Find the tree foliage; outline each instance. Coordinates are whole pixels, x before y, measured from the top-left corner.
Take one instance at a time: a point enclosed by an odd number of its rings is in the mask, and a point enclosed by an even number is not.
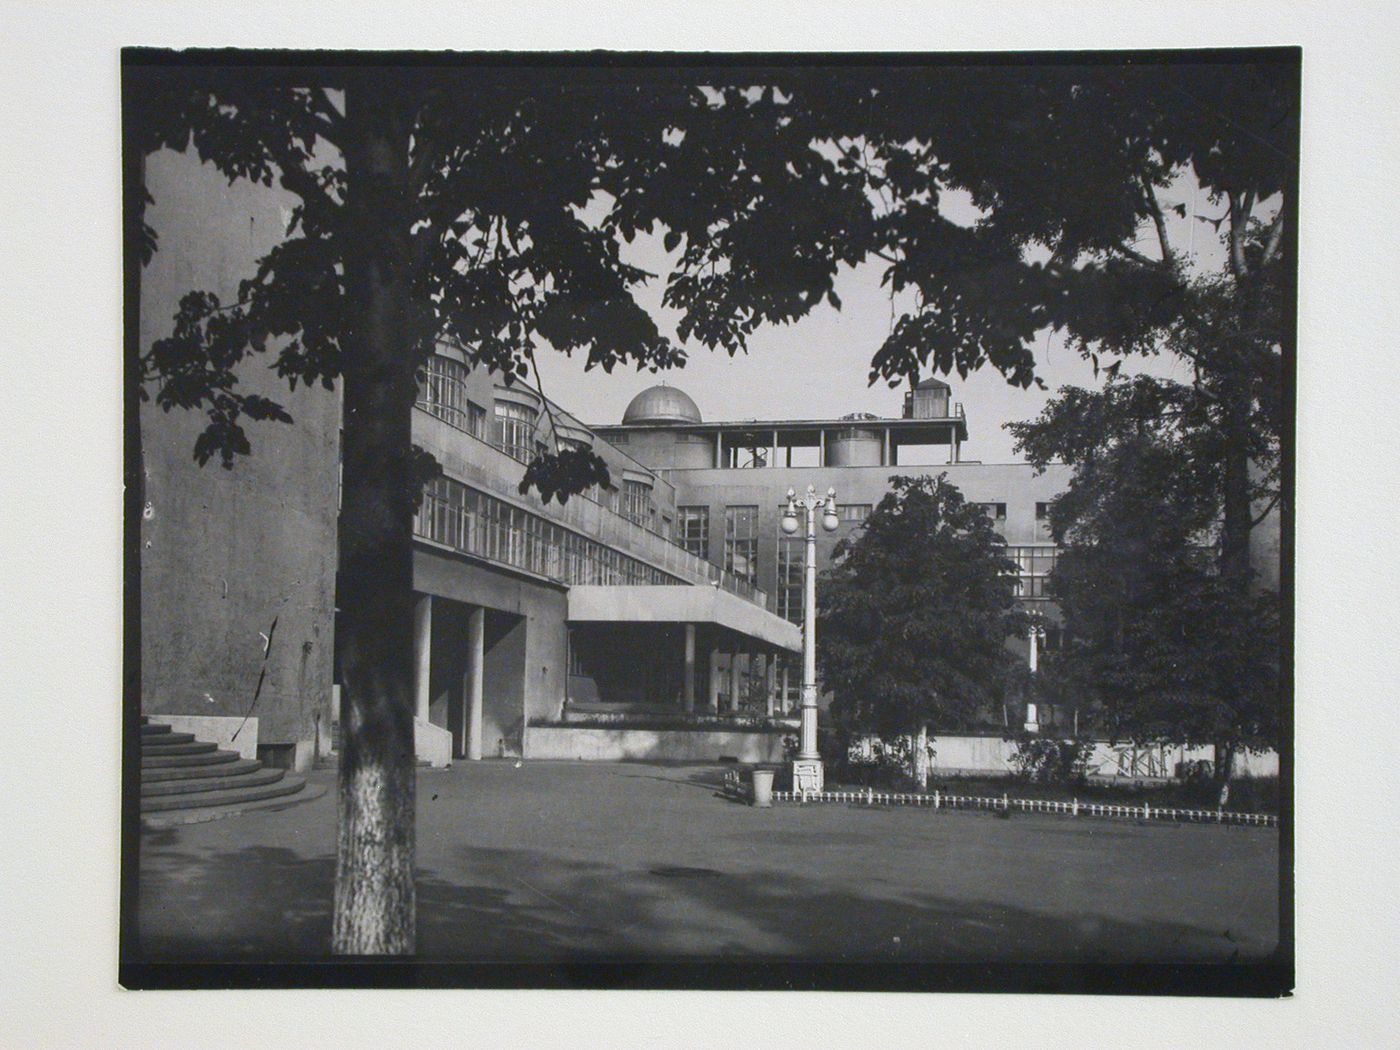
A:
[[[1112,381],[1101,392],[1066,388],[1036,422],[1014,426],[1020,448],[1039,464],[1061,458],[1076,468],[1066,491],[1050,504],[1051,530],[1061,549],[1049,586],[1063,614],[1069,640],[1059,653],[1047,654],[1041,673],[1051,691],[1093,711],[1098,729],[1120,739],[1216,745],[1221,775],[1229,774],[1229,756],[1241,748],[1277,747],[1281,728],[1279,596],[1242,588],[1220,571],[1220,524],[1224,493],[1224,445],[1215,402],[1186,385],[1139,377]]]
[[[839,543],[818,587],[818,649],[824,684],[834,691],[833,714],[845,722],[882,734],[915,732],[923,725],[947,730],[968,725],[986,708],[999,703],[1018,663],[1004,644],[1008,634],[1024,634],[1028,622],[1013,598],[1015,563],[1006,558],[1003,545],[981,508],[967,502],[945,476],[892,477],[891,488],[855,536]]]
[[[871,380],[898,384],[927,370],[966,373],[988,362],[1020,386],[1035,381],[1032,337],[1048,324],[1069,328],[1090,353],[1150,351],[1176,319],[1202,314],[1179,260],[1163,238],[1160,259],[1139,253],[1134,240],[1145,223],[1163,230],[1158,190],[1187,169],[1229,204],[1224,223],[1232,262],[1227,308],[1247,299],[1225,341],[1239,362],[1246,346],[1274,346],[1264,277],[1284,262],[1284,207],[1257,229],[1256,206],[1287,187],[1296,93],[1274,64],[906,67],[634,69],[536,64],[376,67],[371,55],[320,68],[251,63],[215,51],[147,65],[129,55],[128,143],[143,151],[191,148],[228,178],[278,185],[298,198],[284,241],[257,262],[231,303],[195,288],[182,300],[170,334],[142,353],[143,375],[161,408],[200,410],[209,420],[194,455],[229,465],[252,448],[246,420],[289,420],[282,405],[238,390],[239,372],[260,356],[290,383],[342,384],[345,421],[338,636],[345,644],[340,868],[335,921],[337,951],[412,950],[411,519],[418,481],[428,475],[410,445],[418,371],[440,339],[509,382],[528,382],[535,353],[548,346],[605,370],[681,368],[687,350],[662,332],[632,294],[650,275],[625,260],[622,245],[644,231],[660,234],[669,254],[663,303],[678,312],[678,340],[738,354],[761,325],[795,321],[823,301],[840,308],[834,282],[841,267],[878,258],[893,297],[913,297],[872,359]],[[562,499],[600,477],[597,456],[554,447],[531,463],[526,482]],[[972,703],[977,661],[948,663],[938,679],[938,705]],[[138,254],[148,259],[159,239],[144,219],[149,193],[138,185],[128,202]],[[967,194],[982,216],[972,224],[952,220],[943,199]],[[1241,462],[1227,469],[1226,521],[1239,519]],[[1234,396],[1227,404],[1236,436],[1248,412]]]

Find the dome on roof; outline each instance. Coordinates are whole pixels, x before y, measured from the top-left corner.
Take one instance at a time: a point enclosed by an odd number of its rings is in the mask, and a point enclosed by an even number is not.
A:
[[[700,411],[694,401],[680,389],[659,384],[642,391],[632,399],[625,411],[622,420],[622,424],[651,423],[702,423]]]
[[[935,377],[931,377],[918,383],[915,389],[920,390],[934,389],[951,390],[949,384]]]

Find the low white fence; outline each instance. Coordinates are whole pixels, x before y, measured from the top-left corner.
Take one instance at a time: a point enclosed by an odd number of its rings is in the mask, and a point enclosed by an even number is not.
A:
[[[843,803],[853,805],[912,805],[936,810],[947,809],[983,810],[997,812],[1013,811],[1110,818],[1273,827],[1279,826],[1275,815],[1232,812],[1223,810],[1201,810],[1173,807],[1085,802],[1011,798],[1007,794],[999,798],[947,794],[937,791],[929,794],[884,792],[868,789],[861,791],[831,791],[815,792],[773,791],[774,802],[819,803]]]

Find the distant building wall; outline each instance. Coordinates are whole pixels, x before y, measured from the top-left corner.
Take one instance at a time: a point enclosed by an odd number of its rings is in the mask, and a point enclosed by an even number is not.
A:
[[[770,594],[777,594],[779,527],[789,487],[803,493],[810,484],[820,493],[834,487],[838,505],[877,505],[890,490],[889,479],[894,476],[947,476],[970,503],[1006,504],[1006,517],[993,523],[1009,544],[1050,544],[1047,522],[1036,519],[1036,503],[1047,503],[1066,488],[1071,468],[1053,464],[1042,475],[1026,464],[991,464],[957,463],[925,466],[726,469],[669,470],[662,473],[675,487],[678,506],[702,505],[710,507],[708,559],[722,565],[725,557],[725,507],[750,504],[758,507],[758,584]],[[844,520],[834,533],[817,532],[818,569],[826,568],[836,543],[858,531],[858,522]]]

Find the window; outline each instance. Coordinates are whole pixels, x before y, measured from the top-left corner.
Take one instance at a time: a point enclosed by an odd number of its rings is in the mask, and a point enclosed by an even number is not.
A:
[[[708,560],[709,543],[709,506],[681,506],[677,508],[678,518],[678,544],[693,555],[702,559]]]
[[[651,515],[650,497],[651,493],[650,489],[644,482],[627,479],[623,480],[623,515],[638,525],[649,526]]]
[[[683,581],[651,565],[568,530],[537,515],[445,477],[437,477],[427,485],[413,526],[416,535],[459,551],[572,584],[612,584],[625,583],[659,585],[676,584]]]
[[[838,504],[838,517],[841,522],[848,523],[856,523],[863,522],[868,519],[872,511],[872,504]]]
[[[1037,521],[1044,521],[1049,519],[1049,510],[1050,504],[1047,502],[1036,502],[1035,507],[1035,516]]]
[[[1047,586],[1050,574],[1053,570],[1058,551],[1053,545],[1038,546],[1007,546],[1006,557],[1016,562],[1018,569],[1018,597],[1025,599],[1044,599],[1050,597]]]
[[[527,407],[507,402],[498,401],[495,405],[496,427],[496,440],[499,448],[507,454],[521,462],[528,462],[531,457],[535,424],[535,413]]]
[[[754,583],[757,579],[757,530],[758,506],[732,506],[726,508],[725,537],[725,569],[740,578]]]
[[[804,618],[803,595],[804,552],[805,540],[779,538],[778,543],[777,614],[795,624],[802,624]]]
[[[467,396],[467,367],[456,360],[435,354],[428,361],[424,371],[416,406],[455,427],[485,440],[485,409],[470,400]]]
[[[1006,520],[1006,503],[979,503],[978,505],[987,515],[990,519],[997,520]]]

